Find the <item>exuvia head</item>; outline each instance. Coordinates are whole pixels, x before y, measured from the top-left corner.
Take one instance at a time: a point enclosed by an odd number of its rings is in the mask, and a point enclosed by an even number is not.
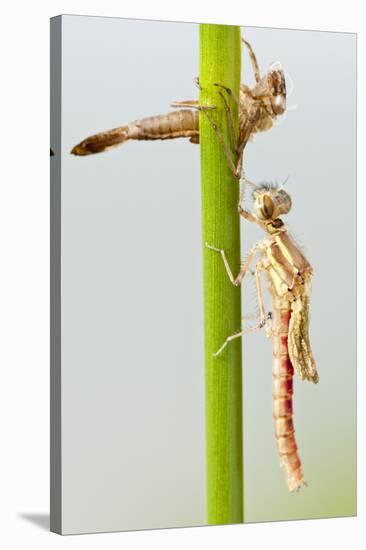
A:
[[[271,92],[271,105],[273,112],[277,115],[283,114],[286,109],[286,84],[285,75],[281,65],[279,62],[277,62],[272,64],[268,73],[268,82]]]
[[[258,220],[265,222],[277,219],[282,215],[286,214],[290,211],[292,203],[290,195],[280,186],[264,183],[257,186],[255,188],[252,195],[254,200],[253,209],[254,213]]]

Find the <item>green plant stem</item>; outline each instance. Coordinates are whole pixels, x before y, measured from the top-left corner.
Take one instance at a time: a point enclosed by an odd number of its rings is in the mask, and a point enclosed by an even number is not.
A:
[[[225,251],[234,272],[240,267],[240,231],[238,210],[239,182],[232,174],[222,146],[206,115],[201,112],[200,122],[202,201],[203,261],[205,329],[206,436],[207,488],[208,521],[211,525],[243,522],[243,474],[241,338],[233,340],[217,359],[213,356],[228,336],[241,330],[241,306],[240,289],[233,286],[230,282],[219,254],[205,247],[206,242]],[[220,83],[230,88],[239,98],[241,59],[241,39],[239,27],[202,24],[200,28],[200,104],[215,106],[216,110],[210,110],[209,115],[221,130],[229,149],[233,149],[230,139],[230,129],[226,118],[223,100],[218,93],[219,89],[213,83]],[[236,132],[238,125],[238,107],[227,93]]]

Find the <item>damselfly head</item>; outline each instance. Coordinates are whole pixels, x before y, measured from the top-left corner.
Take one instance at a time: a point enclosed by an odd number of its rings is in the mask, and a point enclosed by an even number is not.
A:
[[[257,218],[262,221],[274,220],[280,216],[286,214],[290,211],[292,203],[290,195],[282,188],[280,188],[276,185],[266,183],[257,186],[253,192],[253,198],[254,202],[253,209]]]
[[[277,63],[272,64],[269,71],[267,75],[269,87],[271,91],[271,99],[270,99],[273,112],[277,115],[283,114],[286,109],[286,83],[285,74],[280,63],[276,62]]]

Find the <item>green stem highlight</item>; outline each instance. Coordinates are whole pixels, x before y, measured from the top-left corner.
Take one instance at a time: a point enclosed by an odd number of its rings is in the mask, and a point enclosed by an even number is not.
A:
[[[232,174],[222,146],[206,115],[200,112],[200,132],[202,200],[203,266],[204,288],[205,337],[206,430],[207,490],[208,524],[239,523],[243,521],[243,479],[241,338],[233,340],[217,359],[213,356],[228,336],[241,330],[241,291],[230,283],[219,254],[205,247],[205,243],[224,249],[234,272],[240,265],[240,223],[237,209],[239,193],[239,182]],[[200,28],[200,105],[216,106],[216,110],[210,110],[209,115],[221,131],[229,149],[234,150],[223,101],[213,83],[220,83],[230,88],[239,98],[241,63],[241,36],[239,27],[203,24]],[[238,128],[238,107],[230,96],[226,94],[231,110],[236,133]]]

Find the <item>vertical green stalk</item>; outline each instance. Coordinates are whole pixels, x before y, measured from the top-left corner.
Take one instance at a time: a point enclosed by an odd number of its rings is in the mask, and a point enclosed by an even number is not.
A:
[[[205,334],[206,431],[207,489],[208,524],[238,523],[243,521],[243,470],[241,338],[231,342],[218,358],[213,357],[213,353],[218,350],[228,336],[241,330],[241,305],[240,290],[230,283],[219,254],[203,247]],[[239,182],[232,174],[222,146],[205,113],[200,113],[201,170],[202,186],[202,221],[203,241],[225,250],[234,272],[240,267],[240,229],[237,208],[239,192]],[[239,98],[241,59],[241,36],[239,27],[202,24],[200,28],[200,104],[217,107],[208,114],[221,131],[224,139],[231,151],[230,130],[225,113],[224,104],[214,83],[219,83],[229,87]],[[230,106],[236,132],[238,125],[238,108],[233,99],[226,94]]]

